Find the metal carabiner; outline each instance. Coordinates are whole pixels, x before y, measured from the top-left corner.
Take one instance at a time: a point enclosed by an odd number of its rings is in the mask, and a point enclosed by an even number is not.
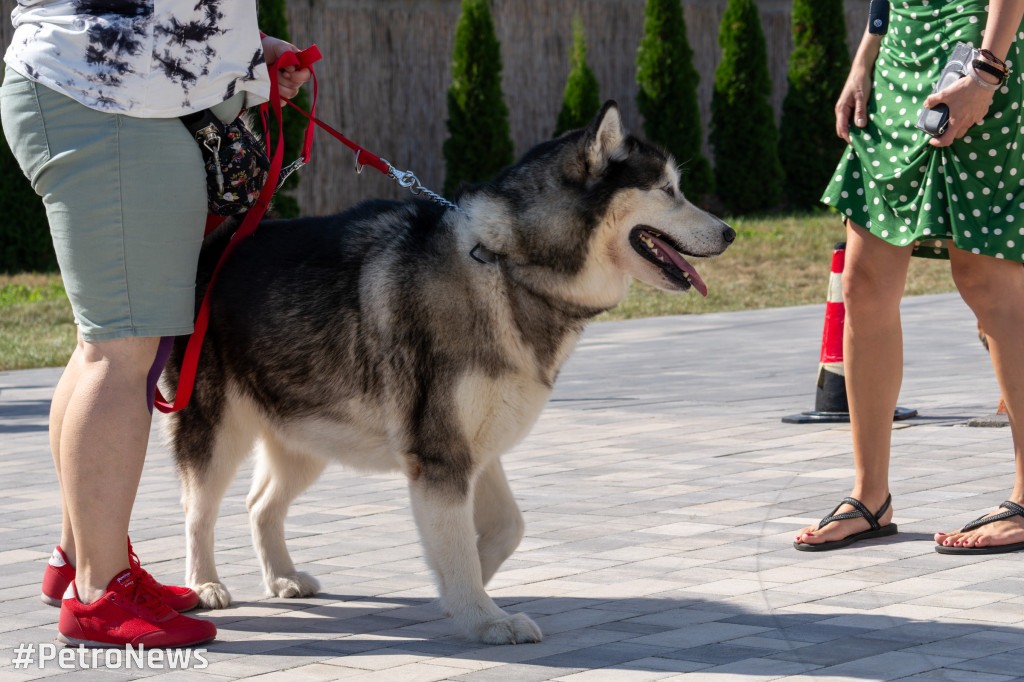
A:
[[[397,182],[401,187],[409,189],[414,196],[423,196],[446,208],[455,210],[466,215],[466,212],[460,207],[447,200],[425,187],[411,171],[399,171],[384,158],[379,159],[387,169],[387,176]]]
[[[402,188],[409,188],[420,183],[419,182],[415,175],[410,171],[402,171],[392,168],[392,176]]]

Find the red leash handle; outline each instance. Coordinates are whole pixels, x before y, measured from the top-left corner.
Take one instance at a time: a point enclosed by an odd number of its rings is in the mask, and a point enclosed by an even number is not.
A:
[[[288,100],[284,100],[287,104],[307,115],[307,117],[315,120],[316,106],[318,95],[318,85],[316,75],[311,66],[323,57],[315,43],[308,48],[299,52],[288,52],[282,55],[272,66],[276,70],[290,66],[296,66],[300,68],[308,68],[311,73],[313,84],[313,98],[311,106],[311,110],[308,114]],[[311,120],[306,129],[301,157],[304,164],[309,162],[315,129]]]
[[[278,137],[271,156],[271,167],[266,181],[255,204],[248,212],[219,259],[206,290],[186,349],[173,404],[167,402],[157,388],[154,406],[162,412],[169,413],[183,409],[188,403],[192,395],[202,343],[209,324],[210,306],[210,296],[222,267],[238,244],[254,232],[266,211],[273,196],[283,164],[284,144],[282,107],[278,79],[280,69],[289,66],[312,69],[312,64],[322,58],[319,49],[314,45],[300,52],[286,52],[273,64],[268,65],[270,81],[270,101],[260,106],[265,121],[268,109],[272,111],[277,122]],[[313,126],[312,121],[307,128],[303,153],[306,160],[312,145]],[[314,100],[312,108],[315,112],[316,88],[314,74]]]

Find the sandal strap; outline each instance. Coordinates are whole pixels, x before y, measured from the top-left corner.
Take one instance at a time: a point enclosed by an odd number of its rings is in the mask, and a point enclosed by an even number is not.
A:
[[[980,517],[962,527],[960,532],[966,532],[991,523],[1013,517],[1018,515],[1024,517],[1024,507],[1011,501],[1004,501],[999,507],[1008,510],[988,516]]]
[[[1003,502],[1000,506],[1001,508],[1005,508],[1012,511],[1017,514],[1024,516],[1024,506],[1019,505],[1013,502],[1008,500]]]
[[[876,518],[884,514],[891,504],[891,494],[889,494],[885,502],[879,510],[873,515],[863,503],[855,498],[849,497],[844,498],[833,510],[830,514],[823,519],[819,524],[818,529],[819,530],[829,523],[835,521],[852,519],[857,518],[863,518],[867,520],[872,530],[878,530],[881,526]],[[848,504],[856,508],[854,511],[850,511],[839,514],[836,513],[843,504]],[[1024,513],[1024,507],[1020,509]]]

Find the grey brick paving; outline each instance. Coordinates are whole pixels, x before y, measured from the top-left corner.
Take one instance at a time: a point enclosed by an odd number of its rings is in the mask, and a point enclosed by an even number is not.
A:
[[[818,519],[847,493],[853,476],[848,427],[844,425],[786,425],[780,417],[812,408],[824,306],[593,324],[564,370],[551,401],[530,436],[505,458],[508,476],[527,521],[526,539],[488,587],[504,609],[532,614],[546,634],[540,644],[492,648],[461,639],[435,604],[435,590],[421,552],[400,476],[360,476],[334,466],[294,505],[286,528],[296,564],[319,577],[323,592],[313,599],[285,600],[265,597],[249,539],[244,503],[248,470],[242,472],[226,496],[216,534],[219,569],[237,601],[228,609],[200,614],[218,624],[219,639],[204,650],[209,666],[185,671],[38,668],[14,669],[15,647],[53,642],[58,611],[38,602],[39,579],[59,530],[59,509],[46,434],[49,399],[60,370],[0,373],[0,682],[46,678],[228,680],[556,680],[588,682],[631,680],[965,680],[992,682],[1019,678],[1024,668],[1024,557],[1013,554],[971,559],[934,554],[930,533],[971,520],[1006,498],[1014,471],[1008,428],[968,428],[966,419],[992,414],[999,395],[987,356],[976,339],[973,317],[955,295],[905,299],[906,368],[900,405],[919,409],[920,417],[894,425],[893,494],[900,535],[825,554],[798,553],[789,546],[797,528]],[[159,432],[155,431],[132,523],[134,546],[151,572],[166,581],[181,581],[184,549],[176,476]]]

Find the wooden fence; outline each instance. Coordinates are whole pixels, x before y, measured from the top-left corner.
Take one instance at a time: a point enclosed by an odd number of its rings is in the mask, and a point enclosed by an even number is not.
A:
[[[443,184],[444,162],[440,149],[446,136],[446,93],[450,80],[449,62],[460,0],[288,0],[288,14],[293,41],[301,47],[316,42],[326,58],[316,69],[320,84],[319,117],[400,168],[413,170],[424,184],[438,192]],[[493,0],[493,12],[504,64],[503,85],[517,154],[552,135],[567,75],[573,14],[581,14],[589,41],[588,60],[601,86],[601,98],[618,100],[629,128],[642,133],[642,122],[636,108],[635,59],[643,28],[645,0]],[[317,134],[312,163],[303,172],[297,196],[306,214],[334,212],[369,197],[400,197],[405,192],[371,168],[355,176],[352,153],[324,133]],[[702,128],[707,132],[714,72],[720,59],[717,30],[728,0],[682,0],[695,66],[702,78],[698,90]],[[774,87],[771,101],[778,113],[785,93],[787,64],[792,47],[790,0],[758,0]],[[846,0],[847,40],[852,54],[866,23],[866,0]],[[5,47],[10,40],[10,21],[3,21],[1,34]],[[8,16],[16,0],[0,0]]]

